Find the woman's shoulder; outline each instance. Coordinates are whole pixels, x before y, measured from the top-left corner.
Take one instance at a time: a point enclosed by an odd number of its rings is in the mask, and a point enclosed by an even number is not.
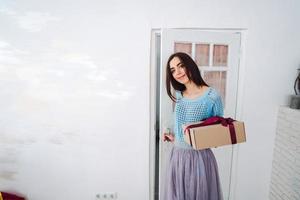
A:
[[[175,90],[175,96],[177,100],[180,100],[183,96],[182,97],[182,92],[178,90]]]
[[[209,99],[210,99],[214,102],[220,100],[221,98],[221,96],[219,92],[216,88],[210,86],[208,89],[209,90],[207,95]]]

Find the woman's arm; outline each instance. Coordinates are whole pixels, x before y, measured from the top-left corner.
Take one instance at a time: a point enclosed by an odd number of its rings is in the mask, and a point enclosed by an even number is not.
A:
[[[222,99],[220,95],[217,95],[213,104],[212,110],[213,116],[219,116],[223,117],[224,113],[224,109]]]
[[[166,142],[166,141],[169,142],[174,142],[174,138],[175,140],[174,135],[173,133],[164,133],[163,137],[163,141]]]

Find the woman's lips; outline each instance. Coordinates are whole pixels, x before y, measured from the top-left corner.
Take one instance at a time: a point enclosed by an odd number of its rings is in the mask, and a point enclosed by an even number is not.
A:
[[[176,79],[181,79],[185,77],[185,74],[181,76]]]

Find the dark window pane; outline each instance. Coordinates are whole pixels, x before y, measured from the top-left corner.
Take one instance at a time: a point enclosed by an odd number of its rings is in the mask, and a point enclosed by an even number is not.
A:
[[[192,54],[192,44],[190,43],[175,43],[174,50],[174,52],[182,52],[186,53],[191,56]]]
[[[209,64],[209,44],[196,44],[196,46],[195,59],[198,66],[208,66]]]
[[[214,45],[213,54],[213,66],[227,66],[228,54],[228,45]]]

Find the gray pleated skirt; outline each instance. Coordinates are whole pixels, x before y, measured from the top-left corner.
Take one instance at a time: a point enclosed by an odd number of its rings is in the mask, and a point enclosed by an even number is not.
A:
[[[220,183],[219,178],[217,162],[213,153],[210,149],[201,150],[187,149],[174,146],[171,151],[169,159],[169,164],[166,170],[166,178],[164,196],[164,200],[223,200],[223,197]]]

